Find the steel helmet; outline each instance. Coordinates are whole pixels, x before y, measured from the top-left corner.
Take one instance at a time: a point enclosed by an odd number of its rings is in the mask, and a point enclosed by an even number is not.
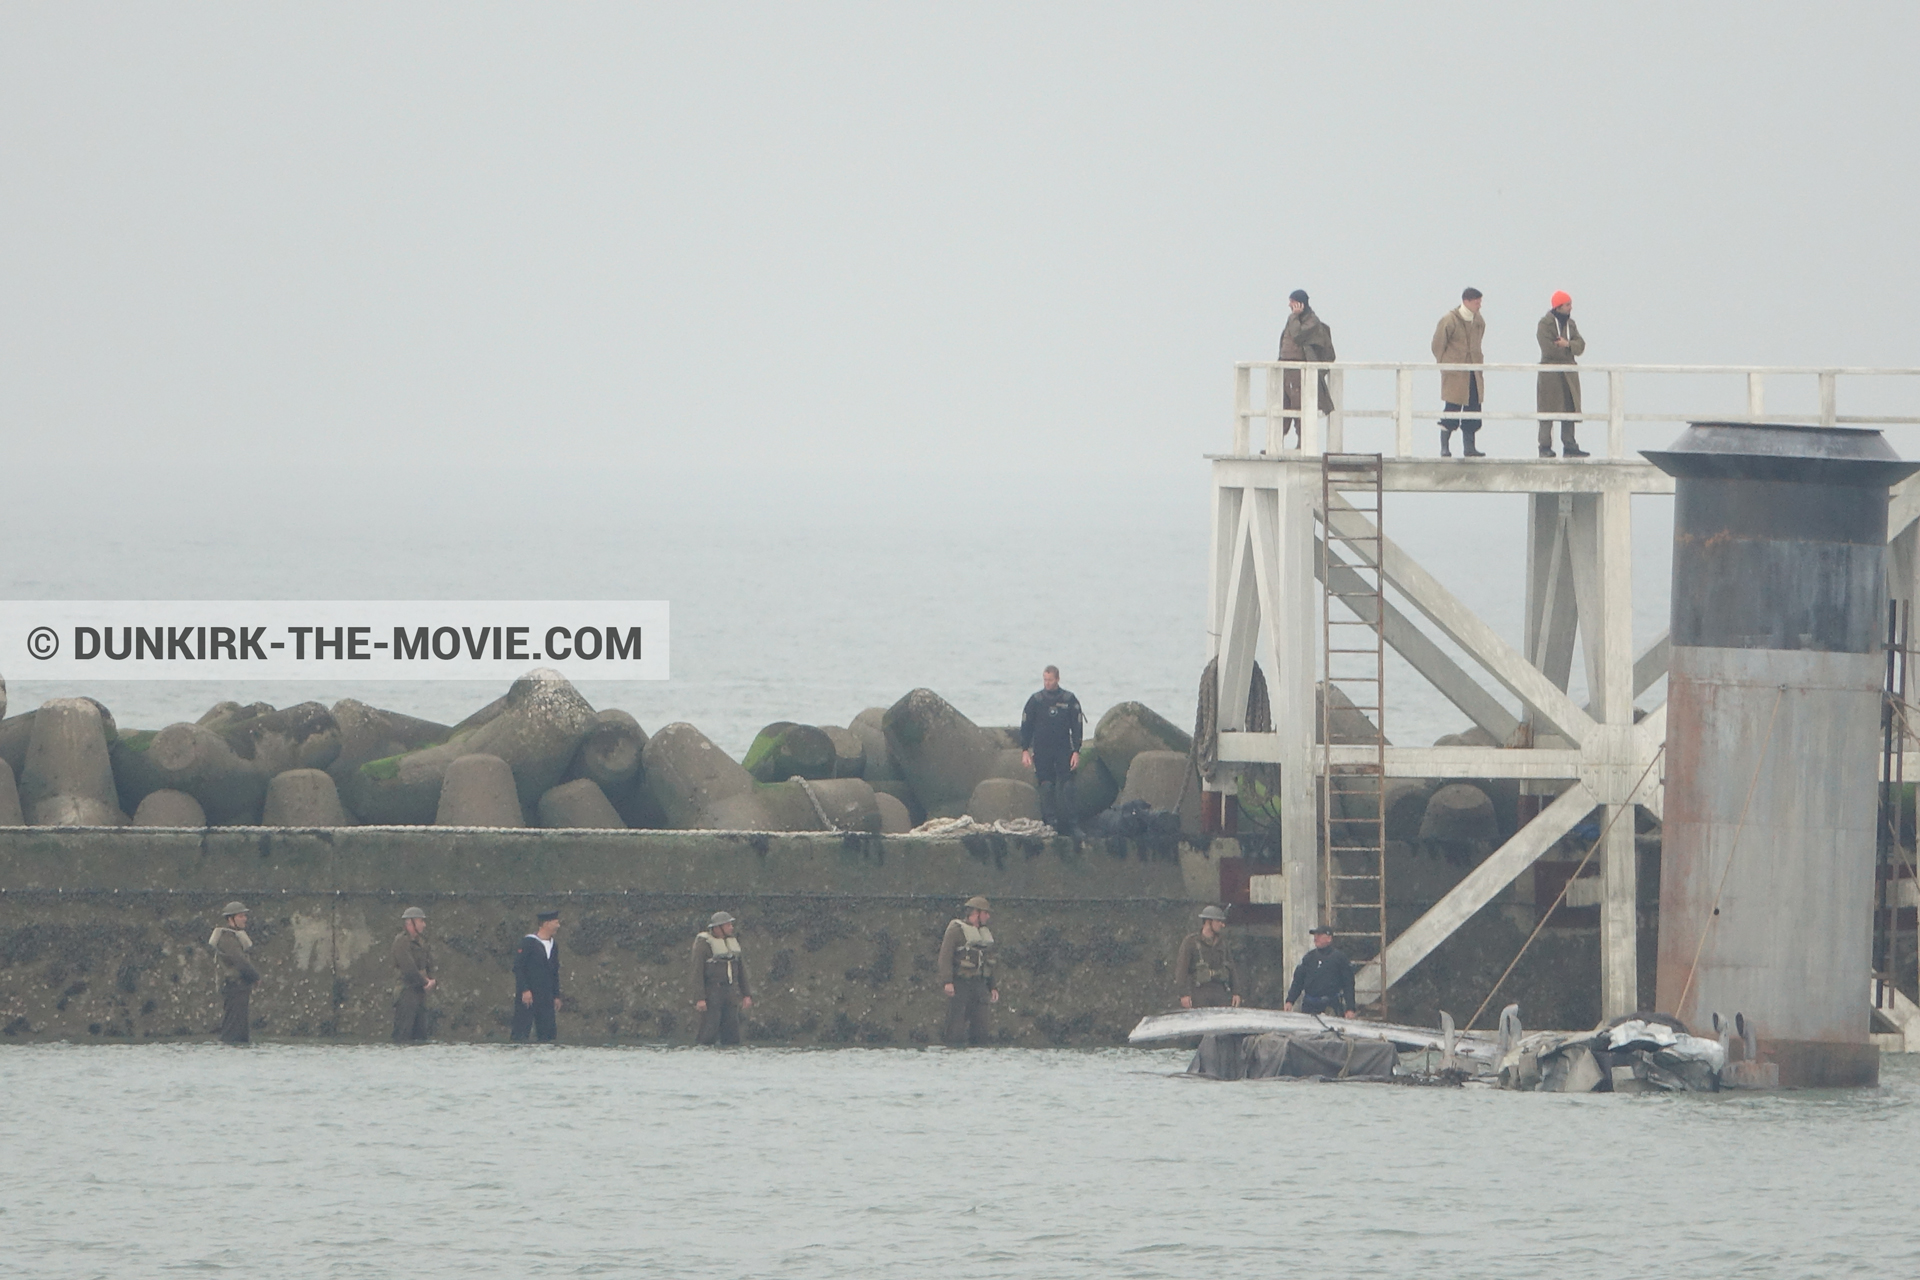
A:
[[[735,923],[735,918],[725,911],[716,911],[710,918],[708,927],[712,928],[722,925]]]
[[[222,915],[229,918],[235,915],[247,914],[247,907],[239,901],[230,901],[222,911]]]
[[[988,900],[983,896],[977,895],[968,899],[964,904],[967,909],[986,911],[991,910]]]
[[[1228,915],[1225,909],[1217,905],[1208,905],[1201,910],[1198,917],[1203,920],[1213,920],[1223,922],[1228,921]]]
[[[420,907],[414,906],[405,909],[401,916],[401,920],[426,919],[426,914]]]

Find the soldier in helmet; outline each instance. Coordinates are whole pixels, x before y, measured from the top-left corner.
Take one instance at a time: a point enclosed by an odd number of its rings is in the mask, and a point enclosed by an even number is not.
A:
[[[395,939],[390,952],[391,961],[399,973],[400,989],[396,1000],[393,1039],[396,1044],[426,1041],[428,1023],[426,995],[437,986],[433,959],[426,938],[426,914],[419,907],[407,907],[402,914],[403,930]]]
[[[751,1008],[752,1000],[741,945],[735,935],[735,918],[725,911],[714,912],[706,929],[697,935],[692,948],[692,977],[697,1009],[703,1016],[696,1042],[701,1045],[737,1045],[743,1042],[741,1013]]]
[[[232,900],[223,909],[224,924],[214,929],[208,940],[219,961],[224,1004],[219,1036],[222,1041],[233,1044],[250,1043],[250,993],[262,976],[247,956],[253,945],[247,932],[248,914],[244,903]]]
[[[994,976],[993,936],[988,926],[991,916],[988,900],[978,895],[966,900],[964,917],[950,921],[939,952],[938,977],[947,1000],[943,1040],[950,1048],[989,1043],[991,1037],[990,1006],[998,1001],[999,993]]]
[[[1200,913],[1200,930],[1184,938],[1177,955],[1175,970],[1175,984],[1182,1008],[1229,1006],[1238,1007],[1242,1001],[1239,978],[1224,934],[1227,926],[1227,912],[1220,906],[1208,905]]]

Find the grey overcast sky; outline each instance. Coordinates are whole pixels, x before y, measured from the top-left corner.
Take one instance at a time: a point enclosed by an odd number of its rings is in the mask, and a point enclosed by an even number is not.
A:
[[[1914,364],[1916,4],[1125,4],[495,5],[5,4],[0,13],[0,465],[13,494],[80,479],[124,515],[155,491],[245,481],[349,481],[455,507],[499,483],[554,480],[696,506],[803,480],[826,499],[937,492],[945,505],[1015,493],[1050,458],[1091,510],[1109,494],[1185,522],[1206,490],[1199,454],[1223,444],[1231,361],[1271,357],[1288,289],[1309,287],[1347,359],[1425,359],[1433,322],[1468,283],[1486,290],[1490,358],[1525,360],[1549,291],[1571,290],[1595,361]]]

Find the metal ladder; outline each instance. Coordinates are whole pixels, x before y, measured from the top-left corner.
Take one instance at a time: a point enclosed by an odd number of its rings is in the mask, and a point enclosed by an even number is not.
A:
[[[1371,728],[1371,741],[1354,742],[1350,734],[1342,745],[1371,747],[1371,760],[1326,765],[1320,777],[1325,919],[1357,968],[1383,955],[1388,940],[1385,883],[1385,827],[1384,636],[1377,620],[1384,619],[1382,454],[1327,453],[1322,464],[1322,511],[1326,516],[1321,547],[1323,654],[1319,739],[1332,747],[1336,710],[1359,712]],[[1345,498],[1344,520],[1335,521],[1336,503]],[[1385,1017],[1387,1000],[1383,986],[1378,1012]],[[1336,707],[1336,690],[1347,698]]]

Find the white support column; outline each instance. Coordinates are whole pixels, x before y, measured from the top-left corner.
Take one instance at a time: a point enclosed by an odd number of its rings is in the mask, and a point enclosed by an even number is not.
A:
[[[1820,410],[1820,426],[1832,426],[1836,424],[1837,416],[1836,374],[1832,371],[1825,371],[1818,375]]]
[[[1640,753],[1633,732],[1634,662],[1632,638],[1630,493],[1576,494],[1573,508],[1574,576],[1594,718],[1611,730],[1600,738],[1618,758],[1605,761],[1616,770],[1632,770]],[[1602,825],[1607,831],[1602,864],[1601,942],[1603,1014],[1609,1018],[1637,1010],[1637,874],[1632,803],[1603,805]]]
[[[1747,375],[1748,403],[1748,418],[1753,421],[1763,421],[1765,416],[1765,374],[1750,371]]]
[[[1413,371],[1408,368],[1396,369],[1395,415],[1396,433],[1395,456],[1403,458],[1413,456]]]
[[[1251,369],[1243,365],[1236,368],[1235,387],[1235,406],[1232,428],[1232,453],[1237,456],[1246,456],[1251,453],[1250,434],[1250,393]]]
[[[1241,502],[1244,490],[1235,486],[1222,486],[1216,483],[1212,496],[1211,552],[1209,561],[1207,655],[1209,662],[1220,655],[1229,587],[1229,574],[1234,561],[1234,540],[1241,530]]]
[[[1332,369],[1327,374],[1329,395],[1333,405],[1327,416],[1328,452],[1344,452],[1346,448],[1344,436],[1344,370]],[[1315,390],[1315,402],[1317,405],[1317,384]]]
[[[1282,603],[1267,620],[1276,658],[1270,689],[1279,747],[1282,869],[1286,894],[1282,962],[1289,976],[1310,944],[1306,930],[1318,921],[1322,906],[1316,773],[1314,764],[1317,657],[1314,547],[1319,481],[1318,468],[1303,463],[1285,467],[1278,499],[1276,599]]]
[[[1529,530],[1526,617],[1526,658],[1563,692],[1568,686],[1578,612],[1572,579],[1570,535],[1572,496],[1561,494],[1530,494],[1529,499]]]

